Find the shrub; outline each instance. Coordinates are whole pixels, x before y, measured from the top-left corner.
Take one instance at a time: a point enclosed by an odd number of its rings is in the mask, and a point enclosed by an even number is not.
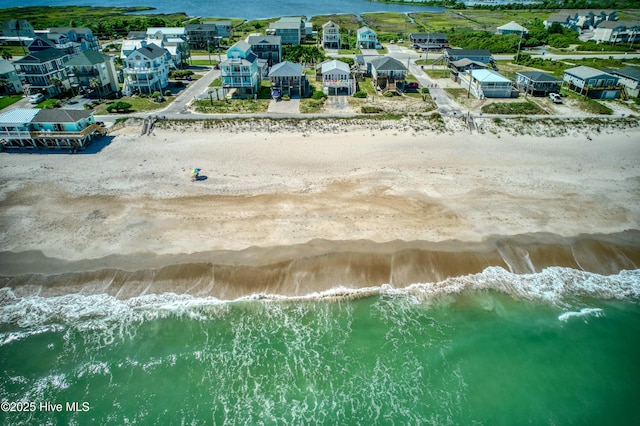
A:
[[[288,101],[290,100],[290,96],[287,94],[285,94],[281,96],[281,99],[284,101]]]
[[[364,91],[358,91],[353,94],[354,99],[355,98],[367,98],[367,93]]]
[[[165,90],[164,95],[165,96],[171,96],[171,91],[169,90]]]
[[[390,91],[387,92],[383,94],[385,95],[382,96],[389,97],[393,97],[394,95],[394,93]]]
[[[375,106],[362,106],[361,110],[362,112],[367,114],[372,113],[379,113],[383,111],[382,108]]]
[[[424,87],[421,89],[421,93],[425,94],[429,93],[429,88],[425,87]]]
[[[106,107],[106,111],[109,112],[115,111],[118,112],[128,112],[132,106],[130,103],[122,101],[117,101]]]
[[[318,100],[325,98],[327,98],[327,96],[324,92],[316,90],[316,91],[313,92],[312,97],[313,99]]]

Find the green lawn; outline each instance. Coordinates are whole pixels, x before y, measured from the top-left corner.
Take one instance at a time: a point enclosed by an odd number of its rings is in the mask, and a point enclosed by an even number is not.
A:
[[[484,105],[481,109],[483,113],[492,114],[524,115],[543,115],[547,113],[537,105],[528,101],[526,102],[495,102],[490,104]]]
[[[119,101],[126,102],[132,105],[130,112],[152,111],[164,108],[175,98],[173,96],[165,97],[165,101],[160,103],[154,102],[150,97],[128,96],[123,96],[117,100]],[[96,115],[109,115],[105,108],[115,101],[110,100],[97,105],[93,108]]]
[[[251,99],[233,99],[229,100],[214,101],[208,100],[197,100],[192,104],[196,112],[200,113],[221,114],[242,114],[263,113],[267,111],[270,101],[269,99],[259,99],[255,101]]]
[[[365,13],[361,15],[363,19],[369,27],[378,33],[390,33],[407,35],[412,32],[418,32],[417,25],[411,21],[407,15],[403,13],[393,12],[377,12],[375,13]]]
[[[0,99],[0,110],[1,110],[15,103],[24,98],[24,96],[22,95],[10,95],[8,96],[1,96]]]

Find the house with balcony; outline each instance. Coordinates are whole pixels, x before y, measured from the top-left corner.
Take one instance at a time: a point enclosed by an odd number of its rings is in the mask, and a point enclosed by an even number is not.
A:
[[[105,97],[119,91],[118,76],[115,65],[115,61],[114,57],[92,50],[88,50],[80,53],[69,60],[66,65],[72,88],[77,90],[81,89],[94,91],[96,97]]]
[[[15,68],[12,63],[8,60],[0,59],[0,79],[4,79],[6,81],[6,85],[0,86],[0,95],[15,94],[22,93],[24,89],[23,88],[22,83]]]
[[[228,20],[223,20],[219,21],[206,21],[205,24],[212,24],[216,25],[218,34],[220,37],[225,38],[233,37],[233,25],[232,21]]]
[[[386,56],[380,56],[368,61],[368,69],[370,66],[370,72],[374,88],[382,93],[393,92],[401,95],[401,89],[407,76],[407,67],[401,62],[396,59]]]
[[[168,86],[170,65],[172,62],[170,53],[165,49],[153,43],[148,45],[144,42],[144,46],[134,50],[123,60],[123,64],[124,86],[122,92],[126,95],[130,95],[137,92],[141,93],[150,94],[156,91],[161,91]]]
[[[221,77],[222,86],[226,91],[228,96],[241,98],[252,97],[258,94],[260,88],[262,77],[262,67],[257,56],[251,50],[251,46],[246,41],[239,41],[227,50],[227,58],[220,63]]]
[[[322,88],[323,92],[331,96],[336,96],[343,95],[350,96],[355,92],[356,86],[356,82],[351,74],[349,64],[336,60],[329,60],[321,63]]]
[[[518,91],[514,89],[513,84],[511,80],[501,75],[495,71],[487,69],[475,69],[459,75],[459,79],[460,85],[472,95],[479,99],[490,98],[505,98],[518,97]]]
[[[190,50],[187,33],[185,27],[152,27],[147,29],[145,41],[149,44],[155,44],[169,51],[172,61],[171,68],[180,68],[184,62],[186,62],[190,56]]]
[[[341,39],[340,28],[337,24],[332,21],[329,21],[322,25],[322,47],[326,49],[340,49],[341,45]]]
[[[631,44],[640,42],[640,21],[625,22],[619,21],[603,21],[597,25],[593,32],[592,40],[598,43],[607,43],[612,44],[623,43],[627,43]]]
[[[593,99],[615,99],[621,96],[622,87],[619,83],[620,78],[601,70],[585,66],[579,66],[565,70],[563,79],[567,84],[564,86],[568,89]]]
[[[281,41],[283,45],[300,45],[302,41],[306,38],[305,28],[305,23],[303,19],[299,17],[284,17],[277,21],[270,24],[266,32],[269,35],[276,35],[281,37]]]
[[[560,91],[562,84],[562,80],[546,73],[538,71],[521,71],[516,73],[516,84],[519,89],[527,94],[534,96],[546,96],[550,93],[557,93]]]
[[[4,148],[56,149],[83,149],[98,135],[106,134],[105,128],[96,124],[92,111],[82,110],[72,110],[56,108],[50,109],[16,108],[0,114],[0,139],[5,139]]]
[[[423,51],[434,50],[440,50],[451,47],[450,46],[445,34],[441,33],[410,33],[409,38],[410,46]]]
[[[357,46],[362,49],[381,49],[381,46],[379,42],[377,37],[377,33],[368,27],[365,26],[358,29],[357,32]]]
[[[15,61],[14,65],[21,81],[26,95],[32,95],[40,93],[46,96],[53,96],[61,93],[71,88],[71,83],[69,79],[66,64],[71,56],[60,50],[53,48],[49,48],[44,50],[33,52]]]
[[[640,90],[640,68],[636,67],[624,67],[626,68],[612,70],[608,70],[609,73],[619,78],[619,84],[624,86],[626,92],[629,96],[638,98]]]
[[[218,47],[222,38],[219,34],[218,27],[215,23],[205,23],[201,24],[187,24],[185,27],[187,38],[190,48],[195,49],[206,49],[207,46],[214,47]]]
[[[302,65],[286,61],[273,65],[268,75],[271,85],[272,96],[276,98],[285,94],[291,97],[307,97],[309,90],[309,84],[303,71]]]
[[[249,35],[246,40],[250,46],[250,50],[259,58],[267,61],[268,66],[271,66],[280,63],[282,59],[282,41],[280,36],[274,35],[269,36],[257,35]]]
[[[80,51],[93,50],[99,50],[100,48],[98,40],[92,33],[91,29],[84,27],[52,27],[47,30],[49,34],[59,34],[63,35],[71,42],[78,46]]]

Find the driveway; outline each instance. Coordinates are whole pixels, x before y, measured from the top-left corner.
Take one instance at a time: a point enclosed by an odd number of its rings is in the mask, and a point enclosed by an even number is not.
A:
[[[288,101],[278,100],[272,100],[269,105],[267,112],[269,113],[292,114],[298,114],[299,112],[300,98],[293,98]]]

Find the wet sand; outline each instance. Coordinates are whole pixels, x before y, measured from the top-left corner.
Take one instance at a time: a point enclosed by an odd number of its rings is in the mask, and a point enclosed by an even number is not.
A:
[[[259,128],[253,129],[157,128],[152,136],[139,136],[137,126],[118,130],[108,145],[95,154],[0,153],[0,248],[1,284],[28,294],[54,295],[69,292],[105,292],[123,297],[168,291],[232,298],[254,293],[301,295],[337,286],[362,287],[387,283],[400,287],[416,282],[431,282],[458,275],[478,272],[488,266],[500,266],[521,274],[549,266],[565,266],[605,274],[638,266],[640,207],[640,132],[636,129],[605,131],[588,136],[577,134],[553,138],[493,133],[407,131],[390,122],[388,126],[351,126],[348,131],[330,132],[315,124],[297,132]],[[192,182],[190,168],[202,167],[203,180]]]

